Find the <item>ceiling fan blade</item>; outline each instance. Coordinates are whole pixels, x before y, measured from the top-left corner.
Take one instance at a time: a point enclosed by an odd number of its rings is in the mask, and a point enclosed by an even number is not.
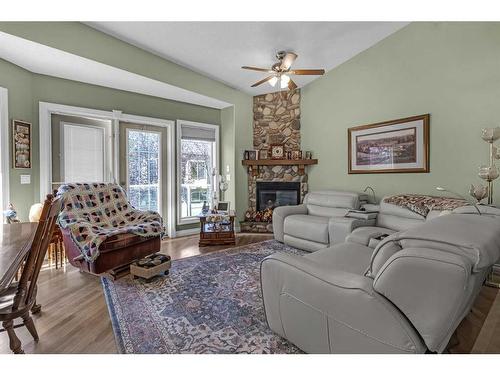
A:
[[[266,82],[272,79],[275,76],[269,76],[259,81],[252,85],[251,86],[251,87],[255,87],[261,85],[261,84]]]
[[[253,71],[268,72],[270,73],[273,72],[272,70],[264,68],[253,67],[249,66],[242,66],[242,69],[253,70]]]
[[[325,71],[324,69],[298,69],[294,70],[290,70],[287,74],[300,75],[322,75],[326,72]]]
[[[298,87],[293,80],[290,79],[288,83],[288,87],[290,91],[294,90]]]
[[[290,69],[290,68],[292,64],[298,56],[298,55],[292,52],[287,52],[283,59],[282,60],[281,65],[280,67],[282,71],[286,71],[286,70]]]

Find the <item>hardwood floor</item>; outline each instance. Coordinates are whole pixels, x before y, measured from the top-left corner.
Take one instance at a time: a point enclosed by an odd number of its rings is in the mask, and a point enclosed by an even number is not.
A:
[[[99,278],[80,272],[68,264],[64,269],[44,268],[40,274],[38,300],[42,305],[42,314],[33,317],[41,340],[36,344],[23,326],[15,331],[21,340],[26,353],[117,353],[108,312]],[[471,312],[459,326],[449,347],[450,353],[500,353],[500,294],[498,289],[483,287]],[[174,260],[217,251],[235,246],[218,246],[198,248],[198,235],[163,241],[161,252],[170,255]],[[249,234],[236,234],[237,247],[273,238],[271,235]],[[7,335],[0,332],[0,353],[10,353]]]
[[[500,311],[494,312],[492,308],[494,303],[500,304],[499,290],[491,287],[483,286],[469,314],[463,320],[458,327],[448,346],[448,351],[451,353],[461,354],[466,353],[500,353],[500,345],[483,345],[482,348],[476,348],[477,343],[486,328],[485,321],[493,315],[500,316]],[[500,331],[500,321],[497,320],[497,327]]]
[[[69,264],[64,268],[43,268],[39,277],[37,302],[42,303],[42,312],[38,315],[34,315],[34,319],[40,338],[38,343],[34,342],[25,327],[17,328],[16,332],[22,343],[24,351],[30,353],[117,353],[109,315],[99,278],[79,271]],[[235,246],[214,246],[198,248],[198,235],[167,240],[162,242],[162,252],[170,255],[174,260],[221,250]],[[236,234],[236,247],[271,239],[272,235],[262,234]],[[6,333],[0,333],[0,353],[11,353],[8,344],[8,338]]]

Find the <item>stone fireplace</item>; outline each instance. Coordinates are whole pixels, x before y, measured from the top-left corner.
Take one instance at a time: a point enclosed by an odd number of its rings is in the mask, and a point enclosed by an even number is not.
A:
[[[300,163],[279,165],[278,160],[276,165],[258,165],[248,169],[248,209],[245,215],[245,219],[241,224],[241,230],[245,232],[272,232],[272,224],[269,220],[274,207],[282,205],[290,205],[300,204],[308,190],[307,175],[303,168],[299,168]],[[299,89],[290,92],[286,91],[256,96],[253,99],[253,111],[254,115],[253,128],[253,145],[255,150],[270,150],[271,145],[278,144],[284,145],[285,152],[296,150],[300,150],[300,102],[301,94]]]

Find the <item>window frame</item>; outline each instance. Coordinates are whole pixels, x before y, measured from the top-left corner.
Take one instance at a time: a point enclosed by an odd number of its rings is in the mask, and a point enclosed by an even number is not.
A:
[[[112,169],[112,150],[111,135],[110,133],[111,129],[106,126],[92,125],[73,123],[74,122],[61,121],[60,126],[60,166],[61,182],[67,183],[65,172],[65,148],[64,135],[66,126],[72,127],[87,128],[99,129],[102,133],[103,161],[103,182],[113,182]],[[100,182],[98,181],[88,181],[91,182]]]
[[[157,134],[159,138],[158,161],[158,208],[157,212],[162,212],[163,202],[163,198],[164,200],[162,189],[163,173],[162,150],[163,146],[162,137],[162,133],[159,131],[151,130],[147,130],[143,129],[141,130],[130,128],[125,128],[125,154],[126,158],[125,162],[126,180],[126,189],[128,196],[129,194],[130,185],[129,182],[129,133],[132,131],[139,132],[143,132]]]
[[[182,213],[181,185],[181,174],[182,168],[181,164],[182,160],[181,154],[182,128],[183,125],[193,127],[198,127],[206,129],[211,129],[215,131],[215,149],[213,152],[213,159],[212,168],[214,168],[218,171],[220,171],[220,130],[218,125],[181,120],[177,120],[176,123],[176,202],[177,219],[176,221],[177,225],[181,225],[198,223],[200,219],[196,216],[186,217],[181,217]],[[215,176],[214,181],[214,190],[217,196],[219,196],[218,183],[218,176]]]
[[[166,169],[166,211],[161,213],[167,218],[166,224],[168,236],[172,238],[177,236],[176,230],[175,175],[175,150],[176,146],[175,131],[175,121],[157,118],[128,114],[118,110],[100,110],[39,101],[38,106],[39,132],[39,197],[43,202],[47,194],[52,193],[52,157],[51,118],[52,114],[98,118],[112,121],[110,141],[113,147],[111,170],[113,182],[120,183],[120,156],[119,134],[120,122],[124,122],[162,127],[167,129],[167,137],[166,144],[167,148]]]

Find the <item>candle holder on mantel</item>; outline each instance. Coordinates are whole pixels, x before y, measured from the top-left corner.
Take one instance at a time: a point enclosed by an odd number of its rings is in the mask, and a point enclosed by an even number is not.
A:
[[[491,205],[493,204],[493,181],[499,177],[499,172],[495,164],[495,159],[500,159],[500,151],[494,144],[500,137],[500,126],[495,128],[488,128],[482,129],[482,139],[488,143],[490,147],[490,156],[489,161],[491,163],[487,166],[480,166],[478,175],[482,179],[488,182],[488,204]]]

